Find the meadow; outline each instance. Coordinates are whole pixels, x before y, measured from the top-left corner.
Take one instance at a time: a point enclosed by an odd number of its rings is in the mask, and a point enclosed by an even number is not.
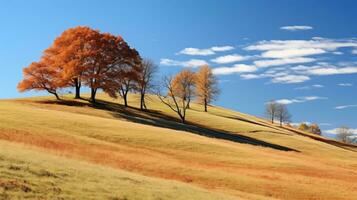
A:
[[[152,95],[147,103],[149,111],[143,112],[138,109],[139,99],[137,95],[131,94],[129,98],[129,108],[123,106],[121,101],[112,99],[103,94],[98,94],[98,104],[94,106],[85,100],[74,100],[68,96],[64,96],[62,101],[53,100],[53,97],[40,97],[6,100],[0,100],[0,197],[4,199],[21,199],[25,198],[42,199],[231,199],[354,199],[357,195],[357,147],[296,130],[288,127],[280,127],[261,118],[214,106],[209,107],[208,113],[203,112],[201,105],[193,104],[188,112],[186,125],[181,124],[174,113]]]

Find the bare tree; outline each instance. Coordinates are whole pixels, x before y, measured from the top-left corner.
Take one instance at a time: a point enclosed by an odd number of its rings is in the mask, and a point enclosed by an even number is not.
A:
[[[280,124],[281,127],[283,123],[284,122],[289,122],[291,118],[291,116],[285,104],[278,103],[275,107],[276,107],[276,116],[279,120]]]
[[[357,136],[353,136],[355,137],[352,137],[350,143],[353,144],[357,144]]]
[[[277,114],[277,112],[278,104],[273,100],[271,101],[266,103],[265,110],[265,112],[269,120],[270,118],[272,124],[273,122],[274,124],[274,120]]]
[[[148,92],[153,89],[154,85],[153,80],[154,82],[154,75],[157,71],[157,66],[153,61],[148,59],[144,59],[141,63],[141,68],[140,68],[138,84],[138,89],[140,93],[140,110],[147,109],[147,107],[145,101],[146,96],[147,92]]]
[[[349,137],[353,135],[351,130],[346,126],[342,126],[336,130],[337,132],[337,139],[345,143],[349,143]]]
[[[177,113],[180,118],[182,123],[185,123],[186,113],[186,112],[188,108],[188,103],[187,98],[183,98],[189,94],[184,94],[180,97],[176,95],[175,94],[173,82],[173,78],[171,77],[165,77],[161,86],[162,87],[158,89],[157,95],[160,100],[173,111]],[[165,91],[166,95],[161,94]],[[183,86],[187,88],[187,85]]]

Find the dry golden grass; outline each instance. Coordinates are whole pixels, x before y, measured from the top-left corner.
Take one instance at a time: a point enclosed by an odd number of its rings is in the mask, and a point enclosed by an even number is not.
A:
[[[324,140],[320,137],[312,138],[309,134],[273,125],[262,119],[217,107],[211,107],[208,113],[204,113],[199,105],[194,104],[188,114],[189,125],[183,126],[175,122],[175,114],[159,103],[154,96],[148,105],[152,112],[142,112],[135,108],[138,103],[136,96],[131,94],[129,104],[134,108],[126,108],[116,103],[122,103],[100,94],[100,99],[106,102],[94,108],[84,100],[74,101],[65,96],[66,102],[56,102],[47,97],[16,100],[0,100],[0,140],[41,148],[45,152],[76,160],[81,160],[141,175],[178,181],[213,192],[249,199],[353,199],[357,194],[357,149],[328,140]],[[221,132],[238,140],[233,141],[200,136],[199,134],[210,135]],[[281,148],[294,149],[294,151],[277,150]]]

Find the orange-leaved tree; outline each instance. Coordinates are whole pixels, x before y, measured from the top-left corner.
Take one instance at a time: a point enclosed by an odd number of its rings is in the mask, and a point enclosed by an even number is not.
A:
[[[178,97],[187,102],[187,108],[190,108],[190,103],[193,98],[195,94],[195,73],[191,71],[186,69],[187,70],[183,70],[176,75],[173,79],[172,81],[173,91],[174,95]]]
[[[199,70],[196,74],[196,93],[198,101],[204,105],[204,111],[207,112],[207,108],[210,103],[217,98],[220,92],[219,88],[218,87],[218,82],[210,67],[207,65],[203,65],[205,66],[201,66]]]
[[[63,32],[60,36],[56,38],[54,42],[49,48],[45,50],[43,58],[51,62],[52,67],[59,68],[61,75],[61,80],[64,85],[74,87],[75,89],[75,98],[80,98],[80,90],[82,83],[82,75],[90,61],[95,57],[98,52],[94,46],[95,42],[100,36],[99,32],[88,27],[78,26],[80,27],[70,28]]]
[[[23,80],[19,83],[17,87],[20,92],[23,92],[29,90],[40,90],[38,91],[44,90],[54,95],[59,101],[59,97],[57,91],[58,88],[62,87],[59,74],[57,70],[49,65],[44,61],[39,61],[41,62],[34,62],[32,63],[27,67],[23,69],[23,76],[24,76]]]
[[[140,57],[137,51],[129,47],[127,43],[119,36],[115,36],[108,33],[102,33],[87,27],[76,27],[64,31],[44,53],[40,62],[34,63],[24,70],[25,79],[19,85],[19,90],[22,91],[32,89],[42,89],[54,94],[58,97],[56,90],[59,88],[72,86],[76,88],[76,98],[80,98],[80,89],[82,84],[91,88],[91,100],[94,104],[97,90],[101,89],[112,97],[116,97],[119,89],[123,84],[124,80],[136,81],[140,62]]]
[[[117,93],[123,83],[123,79],[129,77],[127,67],[133,67],[137,66],[140,61],[140,57],[138,53],[135,49],[130,48],[123,38],[119,36],[115,36],[108,33],[103,34],[98,34],[90,43],[91,49],[92,47],[92,52],[96,52],[87,58],[86,65],[85,69],[82,75],[83,82],[91,88],[91,101],[95,104],[95,97],[98,89],[101,89],[108,94],[113,97],[117,98]],[[130,79],[134,79],[132,76]]]

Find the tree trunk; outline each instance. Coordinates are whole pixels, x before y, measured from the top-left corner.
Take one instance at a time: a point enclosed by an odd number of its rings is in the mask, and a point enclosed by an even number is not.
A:
[[[192,99],[188,98],[187,109],[190,109],[190,100]]]
[[[91,88],[91,99],[92,103],[96,103],[96,98],[95,100],[97,89]]]
[[[80,92],[81,84],[79,78],[75,78],[74,82],[75,84],[75,99],[80,99],[81,97],[80,96]]]
[[[144,101],[145,98],[143,92],[141,95],[140,107],[141,111],[142,109],[143,111],[145,106],[146,108],[145,103],[145,99]]]
[[[57,93],[56,92],[52,93],[54,94],[57,100],[61,100],[60,99]]]
[[[55,99],[60,100],[59,96],[56,91],[52,91],[48,89],[46,89],[48,93],[52,94],[57,98]]]
[[[128,92],[124,93],[123,97],[124,101],[125,108],[126,107],[128,107],[127,98],[127,93]]]
[[[204,111],[207,112],[207,101],[208,100],[204,99]]]

